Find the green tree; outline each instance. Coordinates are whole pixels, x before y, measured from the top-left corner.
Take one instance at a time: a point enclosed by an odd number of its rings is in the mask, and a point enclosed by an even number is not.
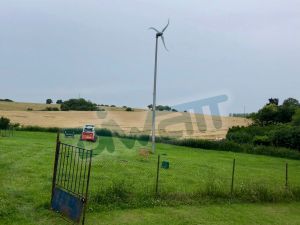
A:
[[[295,113],[292,118],[292,125],[296,126],[300,126],[300,109],[297,109]]]
[[[279,100],[276,98],[271,98],[267,104],[261,109],[256,113],[250,115],[250,118],[254,119],[255,122],[260,125],[264,125],[282,123],[287,123],[291,122],[294,114],[295,114],[296,110],[300,108],[300,106],[299,101],[293,98],[289,98],[285,100],[284,101],[282,105],[278,105]]]
[[[46,102],[46,104],[52,104],[53,103],[52,99],[47,99]]]
[[[157,107],[156,105],[156,110],[161,111],[171,111],[171,107],[167,106],[159,105]]]
[[[0,129],[8,129],[10,125],[10,119],[9,119],[5,117],[1,117],[0,120]]]
[[[279,99],[277,98],[270,98],[269,101],[268,105],[271,104],[277,105],[278,107],[279,103]]]
[[[278,122],[283,123],[287,123],[291,122],[293,116],[296,110],[297,109],[293,107],[288,105],[282,105],[278,107],[278,114],[276,120]]]
[[[289,98],[285,100],[284,101],[282,105],[284,106],[288,106],[291,107],[296,108],[300,107],[300,104],[298,100],[293,98]]]
[[[62,104],[64,102],[62,100],[58,100],[57,99],[56,104]]]
[[[72,110],[79,111],[97,111],[98,109],[97,104],[93,103],[82,98],[78,99],[70,99],[66,101],[64,101],[61,105],[61,110],[64,111]]]
[[[292,121],[292,118],[298,108],[300,108],[299,101],[295,99],[291,98],[287,98],[289,99],[284,100],[283,104],[280,107],[279,105],[278,116],[278,122],[283,123],[288,123]]]
[[[9,99],[0,99],[0,101],[11,102],[13,102],[13,100]]]
[[[278,106],[275,104],[268,104],[258,111],[258,112],[255,116],[256,122],[257,122],[261,125],[266,125],[276,123],[278,119]]]

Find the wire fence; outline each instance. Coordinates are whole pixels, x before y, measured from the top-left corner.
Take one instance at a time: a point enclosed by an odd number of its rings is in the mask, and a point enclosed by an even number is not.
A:
[[[101,190],[109,194],[117,192],[122,192],[130,193],[130,196],[139,196],[145,194],[156,196],[178,195],[191,197],[197,194],[204,196],[230,197],[239,196],[246,198],[262,199],[269,198],[274,199],[279,197],[274,195],[282,194],[286,190],[290,191],[294,188],[298,188],[296,194],[299,194],[300,182],[299,166],[293,163],[290,167],[288,163],[279,164],[276,170],[272,164],[269,168],[265,164],[265,171],[262,172],[263,162],[255,168],[247,167],[242,160],[238,160],[233,158],[220,166],[212,165],[205,163],[187,159],[179,159],[165,154],[161,154],[157,156],[151,156],[151,159],[145,159],[137,157],[136,161],[132,159],[122,159],[122,157],[104,156],[95,161],[96,167],[93,174],[94,192]]]
[[[93,172],[91,175],[91,198],[101,198],[96,201],[103,204],[104,198],[108,201],[114,201],[114,198],[121,200],[127,196],[125,201],[131,201],[129,199],[142,196],[177,196],[193,198],[195,195],[202,196],[230,197],[239,196],[252,200],[265,198],[264,194],[269,196],[266,198],[271,199],[279,193],[283,196],[287,191],[298,190],[292,195],[296,195],[300,198],[300,163],[296,160],[290,160],[261,156],[223,152],[208,151],[196,149],[173,149],[179,147],[171,146],[160,146],[157,154],[151,154],[149,150],[151,145],[143,146],[132,140],[121,140],[117,138],[101,138],[100,136],[98,143],[78,142],[77,145],[82,147],[84,146],[93,149]],[[69,142],[76,143],[78,138],[76,135],[75,138],[66,138]],[[108,151],[109,147],[113,142],[115,151]],[[126,149],[123,145],[134,146],[132,149]]]

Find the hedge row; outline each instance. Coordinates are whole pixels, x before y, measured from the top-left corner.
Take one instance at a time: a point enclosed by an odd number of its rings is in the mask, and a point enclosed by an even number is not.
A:
[[[189,147],[201,149],[213,150],[226,151],[246,153],[250,154],[265,155],[270,156],[287,158],[294,159],[300,159],[300,152],[296,150],[282,147],[266,146],[261,145],[257,146],[250,144],[243,144],[237,143],[233,141],[227,140],[223,140],[215,141],[199,139],[176,139],[168,137],[156,137],[156,141],[159,143],[164,143],[173,145]],[[115,137],[132,139],[144,141],[150,141],[150,135],[134,135],[122,134],[103,128],[100,129],[96,129],[96,134],[99,136]],[[63,129],[52,127],[54,128],[46,128],[35,126],[28,126],[19,128],[16,130],[28,131],[51,132],[57,132]],[[70,128],[66,130],[76,133],[74,134],[81,134],[82,130],[81,128]]]
[[[287,158],[294,159],[300,159],[300,152],[296,150],[283,147],[265,146],[262,145],[256,146],[252,144],[240,144],[232,141],[226,140],[215,141],[198,139],[183,139],[181,140],[175,140],[163,141],[163,143],[167,143],[169,144],[189,147],[205,149],[212,150],[226,151],[246,153],[250,154],[265,155],[270,156]]]
[[[276,125],[260,126],[254,125],[247,127],[234,127],[230,129],[227,134],[226,139],[241,144],[247,143],[249,144],[260,145],[280,147],[284,147],[289,148],[296,149],[300,150],[300,126],[294,126],[287,124],[278,124]]]

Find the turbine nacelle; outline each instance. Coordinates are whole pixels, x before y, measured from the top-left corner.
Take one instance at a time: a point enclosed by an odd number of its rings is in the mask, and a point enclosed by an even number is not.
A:
[[[160,37],[164,34],[161,32],[157,32],[156,35],[156,37]]]

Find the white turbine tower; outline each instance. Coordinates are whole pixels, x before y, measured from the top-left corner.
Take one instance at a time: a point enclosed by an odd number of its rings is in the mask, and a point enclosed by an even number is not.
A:
[[[154,74],[154,78],[153,95],[152,114],[152,153],[155,153],[155,121],[156,113],[155,115],[156,107],[156,88],[157,72],[157,68],[158,42],[158,38],[160,37],[166,50],[168,51],[168,50],[165,44],[164,37],[163,35],[165,30],[166,30],[169,25],[169,19],[168,22],[166,26],[161,30],[163,31],[158,31],[158,30],[152,27],[148,28],[153,30],[156,32],[156,36],[155,55],[155,59]]]

